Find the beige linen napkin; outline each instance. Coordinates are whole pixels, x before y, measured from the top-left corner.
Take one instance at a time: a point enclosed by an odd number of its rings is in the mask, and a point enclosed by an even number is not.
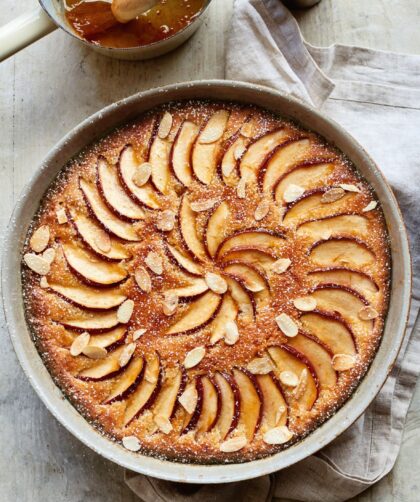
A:
[[[226,78],[262,84],[291,94],[319,108],[345,127],[367,150],[382,169],[393,188],[401,206],[411,238],[414,277],[413,301],[409,329],[410,333],[420,304],[420,236],[418,229],[420,206],[418,191],[420,184],[420,57],[337,45],[326,48],[316,48],[304,42],[295,19],[278,0],[236,0],[233,21],[228,37],[226,60]],[[165,482],[126,472],[126,482],[143,501],[208,502],[242,501],[257,502],[278,498],[315,502],[339,502],[355,496],[386,475],[394,465],[400,446],[404,423],[420,368],[420,331],[418,325],[405,341],[396,364],[379,395],[361,418],[336,440],[321,451],[296,465],[272,475],[245,482],[222,485],[193,486]]]

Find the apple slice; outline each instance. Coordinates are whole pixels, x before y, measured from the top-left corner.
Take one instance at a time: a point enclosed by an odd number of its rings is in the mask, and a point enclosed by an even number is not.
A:
[[[165,139],[161,139],[156,133],[150,148],[148,161],[152,166],[151,178],[154,186],[163,194],[168,194],[168,187],[170,179],[170,159],[169,161],[171,147],[171,143]]]
[[[356,290],[363,295],[367,297],[371,296],[378,292],[379,288],[370,276],[362,272],[349,269],[342,267],[331,267],[323,269],[317,269],[309,272],[308,277],[315,285],[324,283],[325,284],[334,284],[346,286]]]
[[[214,257],[220,244],[224,239],[225,234],[228,221],[230,217],[230,211],[228,205],[224,200],[214,211],[209,218],[207,223],[206,234],[206,240],[207,248],[211,257]]]
[[[79,331],[99,332],[106,331],[113,328],[119,324],[116,312],[116,311],[109,312],[97,312],[89,313],[83,317],[78,319],[69,319],[65,320],[61,319],[55,319],[54,321],[61,324],[67,328]]]
[[[137,168],[140,164],[135,157],[134,151],[131,145],[127,145],[121,152],[118,163],[118,167],[120,178],[125,188],[128,192],[135,200],[151,209],[160,209],[160,204],[158,196],[156,192],[153,188],[150,182],[149,182],[139,188],[132,180]]]
[[[110,249],[105,251],[98,246],[98,242],[102,240],[105,231],[90,218],[87,217],[82,214],[75,211],[70,211],[71,220],[77,232],[83,241],[97,254],[110,260],[121,260],[129,258],[129,253],[122,244],[111,236],[109,236],[110,244]]]
[[[244,430],[244,433],[248,441],[252,441],[254,434],[258,431],[262,416],[262,402],[263,396],[256,379],[252,374],[243,369],[242,370],[234,369],[233,371],[233,375],[238,388],[240,399],[240,414],[238,424],[238,428]]]
[[[168,420],[170,420],[173,415],[183,378],[183,374],[182,370],[178,368],[174,374],[167,375],[153,408],[153,413],[154,417],[159,417]]]
[[[215,174],[217,166],[217,158],[221,140],[229,118],[229,113],[225,110],[219,110],[212,115],[198,136],[192,150],[192,164],[194,173],[200,182],[206,185],[210,184]],[[210,143],[207,140],[203,141],[209,134],[209,130],[214,130],[217,129],[223,132],[218,139]]]
[[[123,343],[126,337],[127,331],[125,326],[118,326],[118,327],[106,332],[102,334],[93,335],[91,334],[89,345],[101,347],[106,348],[109,352],[115,348],[122,343]]]
[[[189,280],[192,282],[186,286],[183,286],[178,288],[174,288],[167,291],[175,294],[180,298],[190,298],[201,294],[208,290],[207,284],[205,280],[201,278],[194,278]]]
[[[120,183],[117,170],[115,166],[111,166],[103,157],[99,157],[97,165],[97,180],[99,190],[109,208],[122,218],[127,218],[133,220],[142,220],[145,216],[143,209],[132,200],[126,193]]]
[[[225,279],[228,284],[229,291],[234,301],[237,305],[239,309],[239,312],[244,322],[253,322],[256,312],[256,307],[254,299],[251,293],[247,291],[241,283],[236,279],[232,277],[225,276]]]
[[[110,393],[104,402],[104,404],[110,404],[113,402],[122,400],[132,393],[142,380],[143,375],[144,363],[143,358],[133,358],[122,374],[112,388]]]
[[[355,355],[357,351],[355,344],[354,336],[350,327],[339,315],[319,312],[310,312],[303,314],[300,318],[302,325],[306,331],[313,335],[330,348],[333,354],[348,354]]]
[[[196,426],[200,417],[202,411],[203,401],[203,386],[201,377],[196,377],[193,381],[187,384],[186,390],[190,386],[195,386],[197,391],[197,400],[195,410],[191,413],[185,412],[184,420],[181,434],[185,434],[193,430]]]
[[[184,333],[190,333],[202,327],[212,320],[216,314],[221,303],[221,296],[210,291],[208,291],[192,303],[190,305],[181,315],[180,319],[170,327],[166,334],[170,335]]]
[[[276,129],[276,130],[268,132],[259,138],[255,139],[248,148],[241,160],[239,169],[241,177],[246,176],[248,180],[256,179],[259,171],[265,161],[273,150],[289,138],[289,132],[285,129]]]
[[[198,435],[211,430],[215,424],[219,413],[219,399],[218,390],[209,377],[205,376],[201,378],[203,391],[203,401],[202,410],[196,427]]]
[[[104,290],[98,290],[82,286],[77,287],[71,286],[64,286],[56,284],[50,284],[49,288],[67,300],[82,307],[90,309],[107,310],[119,306],[126,298],[126,296],[122,295],[117,288]]]
[[[292,184],[300,186],[306,190],[324,185],[329,176],[333,173],[335,166],[332,162],[318,163],[313,164],[307,163],[305,165],[294,168],[278,178],[273,188],[275,201],[281,204],[283,201],[284,193],[287,187]]]
[[[274,252],[283,246],[285,242],[284,236],[278,233],[271,232],[267,230],[251,229],[240,231],[227,238],[220,244],[216,256],[221,257],[230,251],[236,248],[249,249],[263,249]]]
[[[256,293],[264,291],[269,289],[268,283],[266,279],[259,270],[248,264],[230,262],[224,268],[225,272],[234,277],[239,279],[244,286],[250,291]]]
[[[78,247],[71,244],[62,244],[63,254],[69,266],[76,274],[89,283],[95,285],[111,285],[119,283],[127,277],[127,272],[121,265],[106,261],[100,260]]]
[[[121,220],[114,215],[108,208],[102,200],[96,188],[91,184],[82,178],[79,178],[79,185],[81,190],[84,195],[86,203],[101,225],[111,233],[124,240],[131,241],[137,241],[141,240],[137,234],[132,224]]]
[[[342,235],[360,237],[366,237],[369,231],[368,220],[363,216],[348,214],[343,215],[332,216],[317,220],[304,223],[298,227],[297,232],[299,236],[305,236],[309,237],[313,240],[319,240],[327,238],[331,236],[338,236]]]
[[[311,410],[318,397],[319,391],[319,386],[318,377],[312,364],[302,353],[287,345],[282,345],[278,346],[272,346],[268,348],[268,352],[276,367],[276,374],[278,375],[284,371],[291,371],[299,377],[305,369],[308,373],[307,384],[302,394],[298,399],[299,404],[303,406],[305,410]],[[288,397],[293,398],[293,390],[288,388],[283,389]]]
[[[188,187],[192,181],[192,170],[190,160],[192,147],[195,141],[199,131],[199,126],[189,121],[184,121],[184,122],[178,131],[174,141],[170,156],[170,160],[171,166],[177,178],[184,186]]]
[[[230,294],[226,293],[223,297],[222,304],[218,313],[211,326],[211,337],[210,342],[213,344],[223,338],[225,334],[225,327],[227,322],[231,321],[235,321],[239,311],[238,307],[236,303]]]
[[[188,199],[184,196],[182,200],[179,212],[179,218],[181,234],[184,242],[189,251],[200,260],[205,261],[207,258],[206,250],[198,232],[196,220],[196,213],[192,210]]]
[[[223,441],[229,433],[235,429],[238,423],[240,414],[240,397],[238,388],[234,379],[228,374],[219,372],[215,374],[215,381],[220,393],[219,399],[220,411],[214,426],[219,432],[221,440]]]
[[[122,346],[114,351],[105,358],[95,363],[90,367],[86,369],[81,371],[76,377],[80,379],[86,381],[98,380],[102,380],[111,378],[115,376],[121,371],[121,367],[119,361],[121,354],[125,347],[126,346]]]
[[[247,263],[258,267],[262,267],[267,273],[271,268],[272,264],[276,261],[276,257],[273,256],[271,252],[264,249],[250,249],[238,247],[233,249],[223,256],[223,261],[226,262],[231,262],[231,261]]]
[[[239,159],[245,152],[250,140],[238,134],[228,140],[223,156],[220,163],[220,173],[224,183],[229,186],[236,186],[239,180],[238,172]]]
[[[262,393],[262,400],[263,404],[261,429],[264,431],[269,430],[275,427],[286,425],[288,420],[287,405],[280,385],[274,375],[270,373],[271,374],[259,375],[256,376],[257,381]],[[283,413],[280,412],[284,409]]]
[[[159,392],[161,384],[161,369],[159,356],[155,353],[150,356],[146,357],[146,366],[144,372],[143,378],[140,384],[131,395],[129,399],[124,413],[123,422],[124,427],[128,425],[131,421],[137,417],[144,411],[152,406]]]
[[[321,389],[326,389],[334,387],[337,382],[337,374],[332,365],[332,354],[327,351],[325,347],[308,336],[299,333],[296,337],[289,339],[289,344],[298,351],[305,355],[312,364],[317,374]]]
[[[203,271],[202,267],[191,258],[180,251],[176,248],[172,246],[167,243],[166,246],[170,256],[176,264],[189,273],[195,275],[202,275]]]
[[[311,260],[315,265],[324,267],[329,266],[356,267],[356,268],[368,266],[375,262],[375,254],[368,248],[364,242],[351,238],[330,238],[315,243],[310,249],[309,255]]]

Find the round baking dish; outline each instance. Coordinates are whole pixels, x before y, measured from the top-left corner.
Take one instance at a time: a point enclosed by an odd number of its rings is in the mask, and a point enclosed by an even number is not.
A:
[[[410,305],[411,281],[411,269],[407,235],[399,208],[391,190],[377,166],[356,141],[337,124],[306,104],[273,90],[245,83],[213,80],[178,84],[141,93],[109,106],[87,119],[74,129],[51,150],[25,189],[16,206],[5,239],[2,270],[3,301],[9,332],[19,360],[32,385],[47,407],[64,426],[88,446],[105,457],[131,470],[159,478],[178,482],[207,483],[229,482],[252,478],[287,467],[312,454],[336,438],[363,413],[381,388],[395,361],[403,339]],[[348,156],[375,190],[384,211],[390,237],[392,259],[391,296],[389,311],[381,344],[369,371],[352,396],[337,413],[304,439],[286,450],[264,459],[239,464],[221,465],[192,465],[157,459],[128,451],[103,436],[87,422],[63,396],[46,369],[32,341],[25,319],[20,276],[21,262],[20,252],[27,230],[44,192],[66,162],[89,143],[96,140],[117,126],[133,119],[144,111],[168,101],[193,98],[205,98],[252,103],[286,116],[319,133]]]

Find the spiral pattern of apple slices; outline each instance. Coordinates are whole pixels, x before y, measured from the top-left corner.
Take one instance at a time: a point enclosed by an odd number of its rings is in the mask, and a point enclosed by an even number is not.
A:
[[[74,359],[73,383],[84,396],[94,388],[98,409],[116,410],[114,433],[119,437],[132,433],[147,445],[152,437],[178,438],[173,450],[181,455],[187,438],[200,445],[201,441],[228,460],[235,450],[221,447],[232,438],[246,438],[240,449],[252,447],[258,455],[274,444],[264,438],[267,432],[281,427],[291,435],[276,442],[286,445],[341,402],[343,389],[350,389],[372,357],[380,332],[386,304],[387,273],[386,235],[380,213],[372,204],[372,192],[336,150],[322,143],[316,135],[258,112],[224,108],[205,113],[196,121],[179,107],[142,125],[142,149],[127,141],[115,157],[101,151],[83,174],[72,171],[73,191],[70,203],[64,205],[66,220],[51,238],[56,255],[41,292],[51,300],[53,324],[63,330],[64,351],[83,333],[89,333],[89,342]],[[100,359],[93,361],[85,347],[99,347]],[[195,349],[203,353],[190,364]]]

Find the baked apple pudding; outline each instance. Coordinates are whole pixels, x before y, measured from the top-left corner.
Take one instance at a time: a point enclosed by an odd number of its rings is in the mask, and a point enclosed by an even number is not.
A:
[[[46,193],[23,248],[23,288],[28,323],[41,356],[59,388],[85,418],[106,435],[130,450],[179,461],[206,463],[243,462],[267,456],[290,446],[322,423],[348,399],[367,370],[380,341],[388,304],[390,259],[385,221],[373,190],[344,155],[314,133],[257,107],[222,102],[193,101],[169,104],[149,112],[92,145],[69,162]]]

